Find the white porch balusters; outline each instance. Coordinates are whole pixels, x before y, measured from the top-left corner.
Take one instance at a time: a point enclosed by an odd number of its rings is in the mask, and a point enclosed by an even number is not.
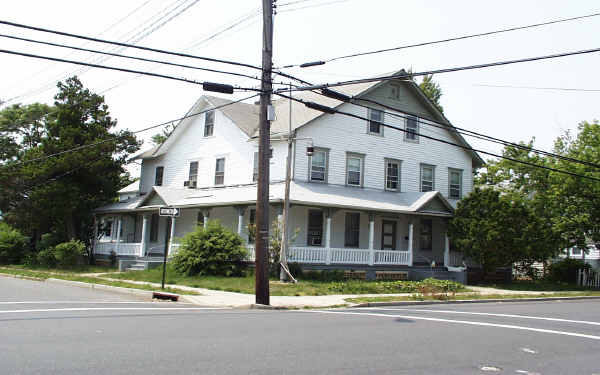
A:
[[[411,222],[409,222],[408,241],[409,263],[408,266],[413,266],[413,230],[414,224]]]
[[[331,232],[332,228],[331,221],[332,211],[331,209],[327,209],[326,211],[325,209],[326,221],[326,232],[325,237],[326,259],[326,263],[327,265],[331,264]]]
[[[237,231],[238,235],[242,236],[243,230],[244,219],[244,215],[246,207],[244,206],[238,206],[236,207],[238,214],[238,226]]]
[[[446,232],[445,237],[444,257],[444,266],[447,267],[451,266],[450,261],[450,249],[449,238]]]
[[[171,224],[169,241],[168,250],[168,254],[171,254],[171,251],[173,243],[175,233],[176,217],[172,217],[171,220]]]
[[[118,218],[117,225],[116,242],[115,249],[115,253],[118,254],[119,254],[119,247],[121,240],[122,219],[122,216],[119,216]]]
[[[141,237],[140,252],[139,256],[143,257],[146,255],[147,241],[147,237],[148,219],[148,215],[144,214],[143,216],[142,227]]]
[[[373,265],[375,260],[374,243],[374,214],[370,212],[369,217],[369,265]]]
[[[205,229],[207,227],[210,214],[210,210],[208,209],[204,210],[202,210],[203,220],[203,225]]]

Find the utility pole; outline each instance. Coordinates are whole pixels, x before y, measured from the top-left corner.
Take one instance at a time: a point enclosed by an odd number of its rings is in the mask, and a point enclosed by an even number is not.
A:
[[[272,78],[273,18],[273,0],[262,0],[263,14],[263,38],[262,61],[262,72],[259,121],[259,157],[257,191],[256,220],[255,253],[255,302],[259,304],[270,305],[269,290],[268,256],[269,236],[269,186],[270,178],[269,173],[270,159],[270,124],[268,116],[268,108],[271,104]]]
[[[288,236],[289,224],[290,202],[289,202],[291,178],[291,164],[293,140],[292,133],[292,85],[290,81],[290,89],[289,112],[288,135],[287,139],[288,145],[286,164],[285,191],[284,196],[283,215],[282,232],[282,236],[280,258],[281,267],[280,272],[280,281],[286,281],[288,278],[287,272],[289,272],[287,265],[288,244],[289,240]]]

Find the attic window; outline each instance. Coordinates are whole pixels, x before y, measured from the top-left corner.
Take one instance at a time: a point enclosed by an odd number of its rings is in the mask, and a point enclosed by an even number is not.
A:
[[[212,136],[214,131],[214,110],[213,112],[212,110],[205,113],[205,118],[204,135],[205,137]]]
[[[390,91],[389,98],[395,100],[399,101],[400,99],[400,86],[395,84],[390,84]]]

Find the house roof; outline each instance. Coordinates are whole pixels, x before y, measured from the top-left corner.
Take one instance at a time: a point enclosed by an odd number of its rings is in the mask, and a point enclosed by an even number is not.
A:
[[[118,193],[134,193],[139,192],[139,186],[140,182],[141,181],[137,180],[136,181],[130,184],[118,191]]]
[[[425,192],[390,192],[374,189],[349,187],[337,185],[298,182],[292,181],[290,189],[290,202],[294,204],[371,211],[381,211],[391,213],[417,214],[415,213],[443,216],[451,216],[454,210],[451,204],[437,191]],[[161,206],[186,207],[206,207],[254,204],[256,200],[257,188],[255,184],[202,189],[186,189],[158,186],[154,186],[150,193],[131,202],[116,203],[97,209],[96,212],[120,212],[126,210],[147,210]],[[272,203],[283,202],[284,192],[284,183],[271,183],[269,199]]]

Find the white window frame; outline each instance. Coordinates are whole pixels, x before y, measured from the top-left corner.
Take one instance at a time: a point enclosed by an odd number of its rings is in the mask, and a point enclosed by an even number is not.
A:
[[[214,184],[215,186],[219,186],[224,185],[225,179],[225,168],[226,158],[224,157],[220,157],[215,159],[215,175]],[[218,171],[219,160],[223,160],[222,166],[223,165],[222,171]],[[223,179],[222,180],[219,184],[217,181],[218,177],[219,178]]]
[[[419,142],[419,121],[418,117],[410,115],[406,117],[405,123],[405,127],[404,140],[408,142],[412,142],[417,143]],[[415,128],[412,130],[409,129],[409,120],[411,121],[414,119]]]
[[[156,166],[155,169],[155,177],[154,186],[162,186],[164,183],[164,174],[165,170],[164,166]],[[157,184],[158,173],[159,169],[161,170],[160,179],[160,184]]]
[[[384,111],[369,108],[368,111],[368,117],[369,121],[367,121],[367,134],[382,136],[383,136],[384,128],[383,123],[384,125]],[[379,127],[379,131],[375,132],[371,130],[371,124],[373,123],[377,123]],[[373,119],[373,115],[378,113],[379,115],[380,113],[380,119],[378,120]]]
[[[385,158],[384,161],[384,189],[388,191],[394,191],[399,192],[401,189],[401,173],[402,161],[397,159]],[[388,164],[391,164],[389,163],[393,163],[398,165],[397,171],[398,173],[396,177],[396,188],[392,188],[388,187],[389,171]]]
[[[323,183],[327,183],[328,177],[329,158],[329,154],[328,149],[319,148],[315,148],[312,156],[309,156],[309,171],[308,180],[311,182]],[[313,165],[314,155],[318,153],[324,153],[324,162],[323,180],[313,179]],[[315,172],[318,173],[320,172]]]
[[[345,181],[347,186],[359,187],[363,187],[364,175],[364,155],[355,153],[348,152],[346,155],[346,176]],[[350,172],[356,173],[356,171],[350,171],[350,167],[349,163],[351,159],[359,161],[359,184],[352,184],[349,182],[350,176]]]
[[[431,191],[435,191],[435,169],[436,169],[434,165],[422,163],[420,166],[420,191],[423,192]],[[432,177],[431,181],[425,181],[424,178],[424,169],[425,169],[429,167],[432,171]],[[425,182],[430,182],[431,184],[431,189],[427,190],[422,189],[424,185],[423,183]]]
[[[214,110],[210,110],[205,113],[204,134],[203,132],[204,137],[210,137],[214,135],[215,112]],[[207,130],[210,129],[210,132]],[[209,121],[210,118],[210,123]]]
[[[258,181],[258,177],[259,155],[258,151],[255,151],[253,155],[254,155],[253,164],[253,171],[252,180],[253,182],[257,182]]]
[[[460,169],[452,168],[448,168],[448,197],[451,199],[459,199],[462,197],[463,187],[463,171]],[[457,185],[452,183],[452,174],[458,174],[459,181],[458,186],[459,187],[453,187],[453,185]],[[458,196],[453,196],[452,193],[453,190],[458,190]]]
[[[199,161],[197,160],[193,160],[189,162],[188,181],[193,181],[197,183],[198,179],[199,167]],[[196,172],[194,176],[192,173],[192,166],[195,162],[196,166]]]

